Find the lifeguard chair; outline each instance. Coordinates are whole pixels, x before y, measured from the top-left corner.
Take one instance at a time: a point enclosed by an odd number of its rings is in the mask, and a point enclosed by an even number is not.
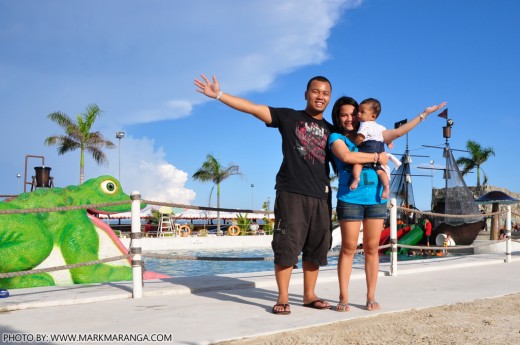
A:
[[[162,237],[166,235],[172,235],[176,236],[177,234],[175,230],[174,232],[174,226],[173,211],[172,207],[161,206],[158,210],[161,215],[161,219],[159,223],[157,231],[157,235],[158,237]]]

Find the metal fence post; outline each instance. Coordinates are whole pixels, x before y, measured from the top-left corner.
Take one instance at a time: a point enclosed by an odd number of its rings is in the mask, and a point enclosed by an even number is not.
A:
[[[390,200],[390,241],[391,247],[390,264],[391,262],[390,269],[390,276],[397,276],[397,201],[395,197]]]
[[[511,262],[512,243],[511,242],[511,232],[512,228],[511,225],[511,206],[507,205],[506,226],[506,257],[505,262],[507,263]]]
[[[141,196],[139,192],[135,191],[131,193],[131,238],[130,253],[134,255],[131,261],[132,265],[133,283],[133,298],[141,298],[143,290],[142,267],[142,263],[143,263],[141,255],[142,251],[141,246],[141,239],[142,235],[141,230],[140,216]]]

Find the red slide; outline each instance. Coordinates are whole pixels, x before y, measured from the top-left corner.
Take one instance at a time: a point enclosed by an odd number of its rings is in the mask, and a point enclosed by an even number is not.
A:
[[[389,242],[390,234],[390,227],[386,228],[382,231],[379,244],[380,246],[388,243]],[[406,226],[397,230],[397,239],[399,239],[409,232],[410,232],[411,228],[410,226]]]

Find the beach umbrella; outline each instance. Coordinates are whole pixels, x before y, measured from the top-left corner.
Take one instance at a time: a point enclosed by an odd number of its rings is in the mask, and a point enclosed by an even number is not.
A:
[[[492,206],[492,212],[499,212],[499,205],[508,205],[513,204],[520,203],[520,200],[514,198],[500,191],[491,191],[475,200],[476,203],[484,205],[491,204]],[[493,216],[492,226],[490,236],[490,240],[498,240],[498,232],[499,216]]]

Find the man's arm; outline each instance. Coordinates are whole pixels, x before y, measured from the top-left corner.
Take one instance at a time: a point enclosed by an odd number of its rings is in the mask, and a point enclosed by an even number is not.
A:
[[[250,114],[267,124],[271,124],[272,120],[271,114],[268,106],[256,104],[248,100],[222,92],[217,79],[214,75],[212,83],[203,73],[201,76],[202,80],[195,79],[194,83],[197,87],[196,91],[201,93],[211,98],[215,98],[233,109]]]

